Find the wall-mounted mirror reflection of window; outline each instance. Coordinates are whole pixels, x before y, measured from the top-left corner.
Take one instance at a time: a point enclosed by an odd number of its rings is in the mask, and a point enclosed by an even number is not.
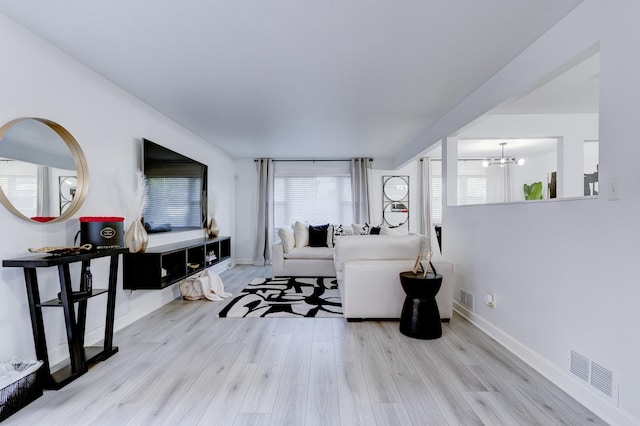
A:
[[[385,226],[396,228],[408,228],[409,218],[409,176],[383,176],[383,221]]]
[[[496,108],[447,139],[447,152],[448,180],[457,176],[457,182],[449,182],[447,194],[447,205],[495,203],[545,199],[597,196],[599,113],[599,53],[595,47],[575,58],[549,77],[546,83],[524,95],[513,99]],[[518,163],[523,158],[525,163]]]
[[[0,202],[13,214],[23,219],[34,222],[52,222],[64,220],[76,212],[83,202],[88,186],[88,171],[85,158],[78,143],[68,131],[56,123],[42,118],[22,118],[11,121],[0,128]],[[63,206],[60,180],[63,176],[75,178],[75,195]],[[70,181],[65,184],[65,196],[70,195],[72,185]]]

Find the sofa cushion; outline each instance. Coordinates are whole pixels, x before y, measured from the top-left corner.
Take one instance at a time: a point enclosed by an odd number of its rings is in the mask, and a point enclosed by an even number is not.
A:
[[[344,263],[349,261],[368,260],[400,260],[411,259],[415,260],[421,252],[424,236],[418,235],[362,235],[360,236],[347,236],[343,237],[336,243],[334,260],[336,269],[338,276],[344,268]]]
[[[327,234],[329,225],[327,224],[325,225],[309,225],[309,246],[314,247],[327,247]]]
[[[309,224],[304,222],[300,222],[296,221],[294,225],[294,229],[295,247],[298,248],[304,247],[309,245]]]
[[[353,234],[354,235],[368,235],[370,232],[370,226],[367,222],[363,224],[352,224]]]
[[[282,227],[277,229],[277,234],[281,241],[283,245],[284,253],[289,253],[291,249],[295,248],[295,242],[294,233],[292,229],[286,227]]]
[[[327,247],[315,247],[307,246],[302,248],[297,247],[293,248],[289,253],[285,253],[284,258],[287,259],[325,259],[329,260],[333,259],[333,250]]]

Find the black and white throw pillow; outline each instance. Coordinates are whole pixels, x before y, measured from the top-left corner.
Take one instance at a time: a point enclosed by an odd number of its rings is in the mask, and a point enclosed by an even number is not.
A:
[[[336,240],[342,236],[346,235],[346,231],[344,229],[343,225],[339,224],[340,225],[333,225],[333,231],[331,235],[331,241],[328,246],[331,248],[335,247]]]

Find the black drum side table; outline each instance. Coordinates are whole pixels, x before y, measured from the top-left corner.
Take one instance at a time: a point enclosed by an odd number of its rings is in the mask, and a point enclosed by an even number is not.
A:
[[[400,320],[400,332],[407,336],[420,339],[436,339],[442,337],[441,319],[435,297],[440,289],[442,282],[442,275],[438,274],[427,274],[424,278],[422,272],[414,273],[410,271],[400,273],[400,278],[401,284],[406,294]]]

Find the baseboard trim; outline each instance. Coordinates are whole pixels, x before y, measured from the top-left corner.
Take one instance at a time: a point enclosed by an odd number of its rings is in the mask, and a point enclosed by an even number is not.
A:
[[[454,300],[454,310],[531,367],[609,424],[630,426],[640,424],[640,419],[635,418],[623,410],[610,404],[591,390],[570,376],[559,367],[485,319],[470,311]]]

